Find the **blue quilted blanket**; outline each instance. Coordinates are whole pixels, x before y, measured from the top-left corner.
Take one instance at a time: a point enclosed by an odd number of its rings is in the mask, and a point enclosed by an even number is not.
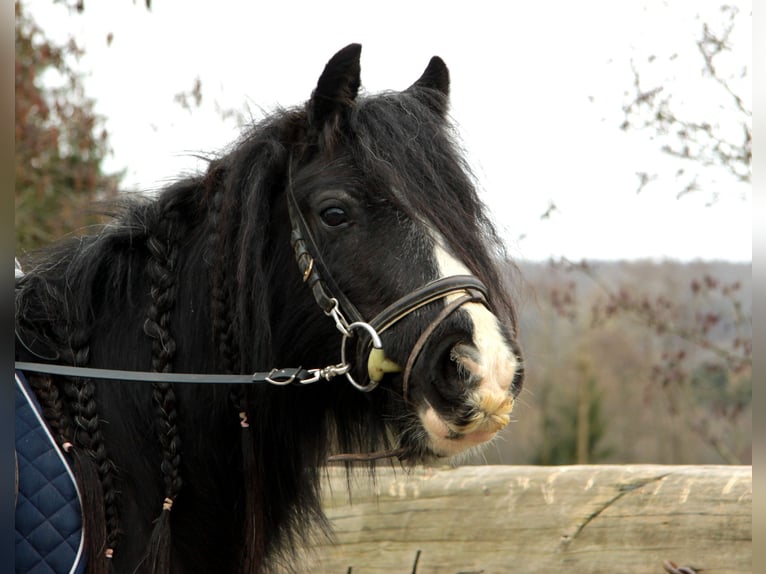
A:
[[[83,532],[79,496],[72,472],[64,455],[56,444],[41,414],[41,409],[22,373],[17,372],[15,395],[15,438],[18,478],[18,488],[15,512],[15,570],[17,574],[40,574],[59,573],[80,574],[85,571],[86,560],[83,551]]]

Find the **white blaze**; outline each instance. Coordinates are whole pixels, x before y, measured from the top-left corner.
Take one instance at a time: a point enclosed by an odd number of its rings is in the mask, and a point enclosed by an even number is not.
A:
[[[480,371],[473,373],[480,376],[482,380],[481,387],[488,391],[495,388],[496,392],[507,393],[517,368],[516,360],[507,343],[497,319],[482,303],[470,302],[461,307],[469,316],[473,325],[473,343],[479,354],[479,364],[475,367]],[[435,242],[435,255],[440,277],[445,277],[462,274],[473,275],[465,265],[446,250],[438,238]],[[445,304],[460,296],[456,294],[447,297]]]
[[[517,359],[507,343],[497,318],[480,302],[468,302],[461,307],[471,320],[473,329],[473,341],[467,342],[473,345],[477,352],[476,360],[466,359],[461,361],[462,368],[468,369],[480,382],[478,388],[473,391],[470,399],[481,413],[478,418],[466,427],[456,429],[443,419],[432,406],[428,405],[420,413],[420,420],[429,436],[433,450],[442,455],[452,456],[489,440],[508,422],[513,404],[510,387],[518,366]],[[440,278],[456,275],[472,274],[465,264],[456,258],[445,248],[443,240],[435,231],[431,230],[434,241],[434,254]],[[446,297],[445,305],[461,295],[456,294]],[[456,439],[450,438],[452,432],[457,432],[461,438]]]

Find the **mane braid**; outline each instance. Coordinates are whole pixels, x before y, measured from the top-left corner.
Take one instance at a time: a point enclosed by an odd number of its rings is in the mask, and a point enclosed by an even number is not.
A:
[[[105,573],[109,571],[108,561],[112,556],[118,535],[118,518],[116,506],[116,492],[114,482],[114,466],[107,454],[104,438],[101,431],[95,396],[95,386],[92,380],[88,378],[66,379],[64,389],[72,415],[74,444],[82,446],[86,456],[80,456],[75,448],[73,457],[82,474],[84,521],[87,525],[87,543],[93,557],[88,566],[88,573]],[[62,350],[62,358],[75,366],[86,366],[89,360],[88,334],[80,327],[72,328],[72,334],[69,340],[70,348]]]
[[[236,315],[232,309],[232,289],[230,285],[231,277],[227,272],[228,266],[221,261],[221,254],[229,252],[224,231],[230,222],[226,220],[227,213],[222,210],[225,191],[225,169],[219,165],[211,165],[205,180],[210,196],[208,215],[208,264],[210,268],[210,298],[213,341],[218,352],[216,359],[223,372],[229,374],[236,372],[240,363]],[[252,488],[252,483],[258,479],[257,470],[252,454],[254,450],[253,435],[250,428],[246,390],[243,385],[233,385],[229,395],[241,428],[240,439],[243,467],[244,514],[245,518],[243,535],[244,551],[241,563],[242,572],[258,572],[261,567],[261,557],[265,550],[261,524],[253,524],[262,511],[258,499],[261,489]]]
[[[41,404],[44,416],[58,444],[72,463],[76,484],[82,500],[82,510],[84,514],[84,520],[89,525],[86,534],[86,552],[95,557],[103,557],[104,547],[108,545],[103,510],[104,503],[103,490],[96,467],[83,450],[74,444],[74,430],[70,419],[58,388],[51,376],[34,373],[28,373],[27,378]],[[109,570],[107,560],[95,558],[88,562],[87,574],[106,574]],[[88,509],[96,502],[94,508],[101,508],[99,513]]]
[[[222,231],[230,222],[225,220],[225,214],[221,212],[224,199],[224,185],[225,169],[220,163],[211,165],[205,178],[205,183],[209,197],[207,250],[205,259],[210,269],[210,296],[213,341],[218,352],[217,361],[224,373],[234,373],[239,360],[237,341],[235,335],[235,316],[231,308],[231,278],[227,272],[228,267],[221,260],[221,254],[229,251]]]
[[[27,373],[27,379],[34,391],[36,397],[40,401],[44,416],[57,442],[64,452],[69,452],[73,446],[73,432],[70,420],[58,389],[51,375],[35,373]]]
[[[176,352],[176,344],[170,330],[170,317],[176,301],[176,273],[178,254],[178,239],[179,213],[172,205],[161,220],[159,234],[148,236],[147,245],[150,255],[146,268],[151,282],[151,303],[148,310],[148,316],[144,324],[144,331],[152,340],[152,371],[157,372],[171,372],[173,359]],[[161,513],[156,521],[150,540],[149,556],[152,573],[169,574],[171,567],[171,535],[170,514],[172,506],[182,486],[180,474],[181,444],[177,426],[176,398],[174,384],[167,382],[156,382],[152,384],[158,438],[162,449],[162,461],[160,467],[165,487]]]

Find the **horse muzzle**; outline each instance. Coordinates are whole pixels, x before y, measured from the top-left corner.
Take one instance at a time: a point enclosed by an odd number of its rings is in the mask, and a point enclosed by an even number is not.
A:
[[[491,440],[496,434],[510,423],[512,410],[521,387],[523,371],[520,355],[517,348],[505,335],[496,318],[481,302],[468,302],[461,305],[461,314],[452,323],[471,325],[470,343],[465,329],[451,325],[444,325],[444,331],[437,332],[431,344],[424,349],[422,362],[414,372],[413,378],[417,380],[418,408],[417,414],[427,435],[430,450],[441,456],[451,456]],[[449,336],[450,329],[456,334]]]

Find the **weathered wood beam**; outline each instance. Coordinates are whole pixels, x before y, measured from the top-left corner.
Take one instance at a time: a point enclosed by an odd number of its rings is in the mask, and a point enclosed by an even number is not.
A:
[[[485,466],[411,470],[379,468],[374,484],[363,474],[352,479],[350,504],[345,471],[332,468],[325,486],[325,508],[335,530],[336,544],[318,541],[312,563],[313,573],[354,574],[412,573],[418,550],[417,574],[498,573],[545,573],[664,574],[663,561],[668,560],[709,574],[752,573],[752,466],[692,466],[620,465],[545,467]]]

